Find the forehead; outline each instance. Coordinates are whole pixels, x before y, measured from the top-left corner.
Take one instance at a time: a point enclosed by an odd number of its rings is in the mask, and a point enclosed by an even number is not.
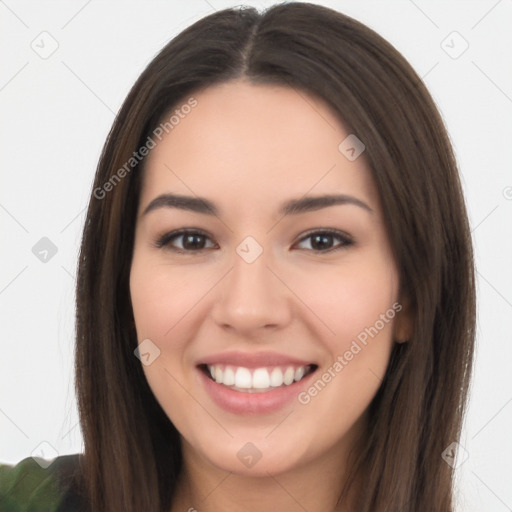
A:
[[[184,109],[179,118],[151,151],[147,158],[141,204],[162,192],[169,192],[221,197],[228,201],[244,201],[255,206],[268,202],[280,201],[285,197],[298,197],[308,194],[335,193],[352,193],[374,203],[378,201],[364,154],[352,162],[340,151],[339,146],[350,134],[326,102],[303,91],[289,87],[269,85],[256,85],[246,82],[229,82],[207,88],[193,95],[197,103],[195,107]],[[173,109],[180,111],[180,104]]]

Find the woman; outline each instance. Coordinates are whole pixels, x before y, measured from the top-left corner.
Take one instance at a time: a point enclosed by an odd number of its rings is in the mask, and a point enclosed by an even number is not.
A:
[[[45,499],[61,510],[198,511],[222,510],[453,511],[453,470],[444,453],[459,437],[472,365],[475,298],[472,253],[467,217],[454,157],[441,118],[419,77],[393,47],[365,26],[331,9],[304,3],[276,5],[261,14],[252,8],[222,10],[197,22],[171,41],[149,65],[129,94],[111,130],[96,173],[80,253],[77,296],[76,382],[85,454],[59,458],[44,473],[31,458],[4,470],[9,486],[3,499],[15,506],[22,479],[36,479],[23,491],[39,504]]]

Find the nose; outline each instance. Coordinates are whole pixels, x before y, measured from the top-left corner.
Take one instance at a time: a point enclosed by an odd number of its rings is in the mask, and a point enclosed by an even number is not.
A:
[[[213,320],[221,327],[226,330],[236,331],[238,335],[242,336],[248,339],[258,339],[270,329],[276,330],[285,327],[291,320],[291,302],[293,295],[280,278],[278,273],[264,252],[254,261],[249,263],[238,254],[234,255],[232,269],[219,284],[212,312]]]

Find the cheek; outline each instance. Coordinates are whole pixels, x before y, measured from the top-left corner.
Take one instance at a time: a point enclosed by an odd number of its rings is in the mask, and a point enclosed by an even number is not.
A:
[[[198,419],[190,404],[190,396],[183,385],[186,380],[184,373],[186,348],[188,338],[186,332],[190,327],[188,314],[200,298],[209,289],[208,283],[199,279],[190,282],[190,275],[166,265],[152,263],[150,258],[135,256],[130,275],[130,291],[138,341],[149,338],[160,350],[159,356],[149,365],[143,365],[144,374],[155,397],[172,422],[181,430],[189,431]]]
[[[198,266],[193,272],[188,272],[178,268],[163,264],[154,264],[141,258],[134,260],[131,271],[130,280],[130,292],[138,336],[153,337],[161,342],[165,339],[173,338],[172,332],[178,328],[179,324],[209,290],[212,277],[208,277]]]
[[[138,339],[139,343],[148,337],[160,350],[160,354],[155,363],[143,368],[147,378],[157,396],[161,391],[172,392],[178,382],[183,383],[190,378],[190,370],[193,366],[192,355],[188,349],[194,332],[196,335],[207,313],[208,294],[219,279],[218,275],[199,266],[192,266],[186,269],[166,264],[154,264],[149,257],[144,256],[139,258],[135,257],[132,266],[130,277],[130,292]],[[178,380],[173,380],[172,375]]]
[[[326,426],[326,438],[323,442],[333,441],[340,431],[347,431],[356,419],[364,413],[379,388],[386,370],[393,344],[393,330],[395,318],[400,308],[397,299],[397,273],[391,260],[380,257],[354,261],[322,277],[317,274],[314,281],[310,279],[308,296],[315,312],[332,331],[323,330],[322,342],[329,356],[323,363],[315,381],[299,398],[299,402],[311,413],[310,417],[322,418]]]
[[[368,338],[388,339],[392,337],[394,319],[397,313],[395,304],[397,300],[398,288],[397,272],[391,259],[385,258],[379,253],[372,257],[346,259],[345,265],[320,267],[313,273],[304,272],[303,276],[309,276],[296,283],[295,289],[301,296],[306,298],[305,302],[311,310],[324,326],[322,338],[332,354],[343,352],[349,348],[353,340],[359,339],[362,343]]]

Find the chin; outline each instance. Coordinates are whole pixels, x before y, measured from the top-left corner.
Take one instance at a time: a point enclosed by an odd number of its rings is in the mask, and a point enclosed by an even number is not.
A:
[[[306,463],[310,457],[304,450],[304,446],[310,446],[311,442],[298,439],[291,440],[288,435],[276,435],[272,440],[273,433],[268,438],[268,431],[258,437],[249,435],[245,436],[241,432],[229,440],[218,438],[212,442],[203,440],[192,445],[188,442],[188,447],[193,450],[214,467],[223,471],[247,477],[268,477],[291,471]]]

